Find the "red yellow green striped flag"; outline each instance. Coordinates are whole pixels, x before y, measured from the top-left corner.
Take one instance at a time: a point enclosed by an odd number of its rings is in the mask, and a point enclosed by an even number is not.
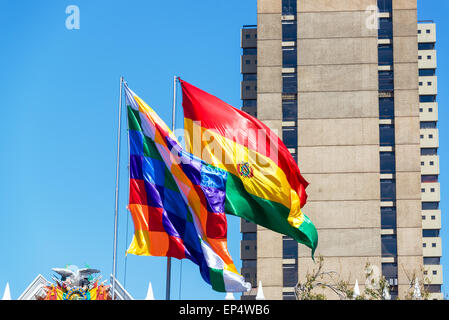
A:
[[[235,215],[279,233],[284,234],[309,247],[312,251],[312,258],[318,243],[318,233],[313,223],[301,210],[307,199],[306,187],[308,183],[302,176],[297,164],[286,147],[277,135],[259,120],[240,110],[233,107],[214,96],[180,79],[182,85],[186,150],[208,163],[229,173],[226,183],[225,213]]]

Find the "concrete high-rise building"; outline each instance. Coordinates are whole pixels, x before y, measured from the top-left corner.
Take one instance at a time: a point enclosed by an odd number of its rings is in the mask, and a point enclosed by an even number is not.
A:
[[[442,268],[440,264],[441,251],[438,170],[438,132],[437,128],[435,27],[433,23],[417,23],[417,0],[257,0],[257,26],[244,26],[242,30],[242,110],[255,116],[277,132],[299,164],[303,176],[310,182],[307,205],[303,209],[318,228],[319,242],[316,254],[324,257],[324,269],[338,272],[340,277],[354,286],[356,279],[363,291],[367,262],[371,267],[374,276],[383,275],[389,281],[392,298],[406,296],[413,278],[427,276],[431,282],[425,287],[432,293],[432,298],[441,298]],[[294,299],[294,285],[316,266],[310,256],[310,250],[287,237],[242,220],[241,228],[242,236],[241,247],[242,273],[255,289],[243,295],[241,299],[254,299],[257,283],[262,282],[266,299]]]

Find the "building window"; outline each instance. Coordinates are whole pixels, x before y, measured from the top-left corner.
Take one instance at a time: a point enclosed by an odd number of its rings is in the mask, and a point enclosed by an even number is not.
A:
[[[244,232],[246,233],[242,233],[242,240],[257,240],[257,233],[255,232]]]
[[[421,148],[421,155],[437,155],[437,148]]]
[[[380,152],[380,169],[382,174],[386,174],[395,173],[395,153],[393,152]]]
[[[433,69],[419,69],[419,76],[435,76],[435,71],[437,70]]]
[[[297,258],[298,256],[298,245],[297,241],[289,237],[285,236],[283,236],[283,258],[286,259],[290,259]]]
[[[427,85],[430,86],[432,85],[432,82],[427,82]]]
[[[435,43],[418,43],[418,50],[434,50],[435,48]]]
[[[436,247],[436,243],[432,243],[432,247],[435,248]]]
[[[436,218],[436,216],[432,215],[431,218],[431,220],[435,220]]]
[[[433,270],[432,273],[433,275],[437,275],[437,271],[435,270]]]
[[[286,287],[293,287],[297,284],[298,280],[298,265],[296,264],[284,264],[283,267],[283,286]]]
[[[422,86],[423,84],[424,83],[420,81],[419,84],[419,86]]]
[[[426,216],[422,215],[422,220],[426,220]]]
[[[393,48],[391,44],[387,45],[379,45],[378,52],[378,64],[381,65],[392,65],[393,63]]]
[[[422,210],[438,210],[439,208],[439,202],[422,202]]]
[[[423,108],[421,108],[419,110],[421,114],[423,112]]]
[[[379,71],[379,90],[393,90],[394,88],[394,83],[393,72],[391,71]]]
[[[243,55],[257,55],[257,48],[243,48]]]
[[[395,229],[396,227],[396,208],[392,207],[382,207],[381,210],[381,228],[384,229]]]
[[[433,139],[433,134],[430,134],[428,135],[429,139]]]
[[[432,33],[431,32],[431,30],[427,29],[426,32],[428,34]]]
[[[423,248],[426,248],[426,243],[423,243]]]
[[[385,39],[392,38],[393,32],[393,26],[392,19],[390,18],[380,18],[379,20],[379,24],[378,37],[382,39]]]
[[[287,148],[296,148],[298,144],[298,132],[296,127],[283,127],[282,136],[282,140]]]
[[[296,121],[298,117],[298,111],[297,100],[284,100],[283,99],[282,104],[283,121]]]
[[[297,74],[295,73],[291,73],[287,74],[283,74],[282,76],[283,80],[283,93],[297,93]]]
[[[386,125],[383,124],[379,126],[380,134],[380,145],[383,146],[394,146],[395,142],[395,133],[394,126],[390,124]]]
[[[434,95],[420,95],[419,98],[421,103],[437,102],[436,101],[436,96]]]
[[[396,187],[395,180],[390,179],[380,180],[381,194],[381,201],[394,201],[396,198]]]
[[[256,107],[257,105],[257,100],[253,99],[246,99],[244,100],[243,101],[243,107]]]
[[[296,41],[297,39],[297,25],[296,21],[283,21],[282,24],[282,41]]]
[[[421,34],[421,30],[418,30],[418,34]]]
[[[382,98],[384,97],[380,98],[379,99],[379,117],[382,119],[390,119],[394,118],[394,100],[392,97]]]
[[[285,47],[281,50],[283,50],[283,67],[286,68],[295,68],[297,65],[297,51],[296,47]]]
[[[282,0],[282,15],[296,15],[297,7],[297,0]]]
[[[381,237],[382,253],[382,257],[393,257],[397,255],[397,242],[396,235],[382,235]]]
[[[428,108],[429,113],[430,112],[433,112],[433,108]]]
[[[435,121],[424,121],[420,122],[420,128],[423,129],[433,129],[437,128],[437,122]]]
[[[423,263],[426,265],[440,265],[440,257],[423,257]]]
[[[425,237],[439,237],[440,231],[439,229],[423,229],[422,232],[422,236]]]
[[[428,183],[433,183],[438,182],[438,175],[422,175],[421,178],[421,182]]]
[[[249,259],[251,260],[242,260],[242,268],[257,268],[257,260],[253,259]]]
[[[243,74],[243,81],[257,81],[257,74],[253,73],[246,73],[248,74]]]
[[[422,56],[418,56],[418,60],[422,60]]]

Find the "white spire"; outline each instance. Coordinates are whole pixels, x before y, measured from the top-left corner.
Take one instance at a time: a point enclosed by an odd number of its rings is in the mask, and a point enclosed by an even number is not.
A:
[[[420,289],[419,284],[419,282],[417,276],[415,280],[414,289],[413,298],[417,299],[421,299],[422,298]]]
[[[382,293],[384,300],[391,300],[391,296],[389,292],[388,286],[386,285],[383,290],[383,295]]]
[[[225,300],[235,300],[235,298],[232,292],[227,292],[226,295]]]
[[[358,283],[358,280],[356,280],[353,291],[353,298],[356,299],[359,295],[360,297],[360,291]]]
[[[146,297],[145,300],[155,300],[154,296],[151,282],[149,282],[149,284]]]
[[[6,285],[2,299],[3,300],[11,300],[11,297],[9,284],[8,282]]]
[[[258,292],[257,290],[256,300],[265,300],[265,297],[263,292],[262,283],[263,282],[259,281]]]

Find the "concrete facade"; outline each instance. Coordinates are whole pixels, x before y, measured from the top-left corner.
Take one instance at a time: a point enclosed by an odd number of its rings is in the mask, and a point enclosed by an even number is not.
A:
[[[282,136],[283,128],[293,126],[297,129],[297,146],[289,149],[298,161],[302,174],[309,183],[307,204],[303,209],[318,229],[319,243],[315,256],[323,255],[326,271],[335,271],[352,286],[358,281],[361,291],[364,287],[366,264],[371,265],[375,275],[380,276],[386,266],[394,265],[397,273],[388,280],[395,290],[394,295],[403,298],[410,290],[410,275],[422,273],[432,276],[431,284],[442,284],[441,265],[423,265],[423,257],[441,257],[441,240],[437,238],[423,238],[423,228],[441,229],[441,210],[422,210],[422,201],[436,202],[440,200],[439,183],[421,182],[422,175],[439,175],[439,156],[422,154],[421,148],[438,148],[438,129],[421,127],[420,121],[437,121],[438,107],[437,102],[420,102],[420,95],[437,95],[437,80],[435,76],[418,76],[419,69],[436,67],[436,54],[434,50],[418,50],[417,0],[392,0],[392,12],[381,12],[380,17],[392,21],[392,37],[381,37],[380,31],[372,26],[372,8],[377,6],[377,0],[297,0],[295,13],[284,12],[283,0],[258,0],[257,51],[257,96],[249,98],[257,102],[257,117]],[[257,264],[252,270],[242,268],[242,274],[247,272],[263,283],[266,299],[285,299],[292,288],[284,285],[283,266],[290,264],[283,255],[283,236],[260,227],[247,227],[241,226],[257,236],[255,252],[244,253],[242,240],[242,258],[255,260]],[[303,281],[306,274],[316,268],[307,247],[299,244],[297,258],[298,280]],[[283,100],[297,99],[297,120],[283,121]],[[283,66],[283,47],[297,47],[297,63],[295,68]],[[389,119],[379,113],[381,97],[391,97],[394,101],[394,112]],[[297,91],[293,93],[284,92],[282,76],[293,72],[297,77]],[[296,21],[296,40],[283,41],[283,21]],[[378,48],[383,45],[393,46],[391,65],[380,65]],[[381,167],[381,154],[393,153],[394,171],[385,173]],[[395,210],[394,227],[383,227],[382,209]],[[380,88],[380,71],[392,73],[392,90]],[[393,144],[388,146],[382,142],[381,126],[392,126]],[[435,41],[435,25],[429,25],[419,41]],[[382,194],[382,183],[393,181],[395,191],[389,198]],[[385,254],[384,239],[394,239],[396,252]],[[337,297],[327,292],[332,299]],[[254,290],[247,295],[254,296]],[[432,297],[441,298],[438,293]]]

